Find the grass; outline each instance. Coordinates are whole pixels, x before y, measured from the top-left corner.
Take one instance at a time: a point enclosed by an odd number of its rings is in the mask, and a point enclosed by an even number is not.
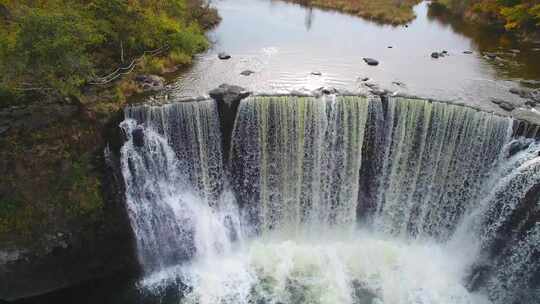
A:
[[[335,10],[378,22],[388,24],[398,25],[407,23],[411,21],[416,17],[412,8],[421,1],[419,0],[286,0],[288,1],[300,4],[306,6],[311,6],[326,9],[330,9]]]

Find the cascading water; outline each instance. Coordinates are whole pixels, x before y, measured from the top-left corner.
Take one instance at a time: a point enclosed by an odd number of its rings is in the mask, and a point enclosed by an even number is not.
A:
[[[491,303],[537,303],[540,277],[540,201],[540,144],[531,139],[512,138],[513,120],[455,105],[398,97],[386,99],[333,95],[318,97],[250,97],[240,103],[231,140],[228,166],[223,166],[218,112],[214,101],[174,103],[162,106],[139,106],[126,109],[126,121],[121,124],[128,138],[122,150],[122,167],[126,185],[127,206],[137,241],[139,258],[146,275],[142,282],[148,286],[168,283],[167,277],[173,276],[182,280],[183,303]]]
[[[219,201],[230,201],[229,196],[221,190],[223,186],[223,172],[221,148],[221,135],[218,127],[217,110],[214,101],[176,103],[160,107],[152,106],[128,107],[125,111],[126,120],[120,125],[128,138],[121,150],[121,164],[126,186],[126,198],[128,211],[137,242],[139,260],[145,272],[150,273],[162,270],[194,256],[203,256],[222,251],[230,244],[229,237],[234,221],[224,210],[228,205],[220,204],[221,212],[217,215],[218,209],[211,209]],[[221,216],[229,218],[229,229],[224,229]]]

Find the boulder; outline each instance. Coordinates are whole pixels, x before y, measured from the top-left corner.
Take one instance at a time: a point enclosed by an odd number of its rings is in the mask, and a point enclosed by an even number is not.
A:
[[[473,52],[469,50],[467,50],[462,52],[465,54],[473,54]]]
[[[371,66],[376,66],[380,63],[378,61],[372,58],[364,58],[362,59],[366,62],[365,63]]]
[[[217,88],[210,91],[209,94],[212,98],[219,102],[225,103],[226,105],[231,106],[236,103],[250,95],[250,92],[243,88],[239,86],[234,85],[222,84]]]
[[[310,73],[313,75],[316,76],[320,76],[323,74],[319,71],[315,71]]]
[[[155,75],[138,75],[135,77],[135,81],[139,87],[144,92],[159,91],[163,89],[165,85],[165,79],[162,77]]]
[[[498,58],[497,54],[493,53],[486,52],[483,54],[486,59],[488,59],[493,60]]]
[[[224,52],[220,52],[218,55],[218,58],[222,60],[227,60],[231,58],[231,54],[230,56],[229,54]]]
[[[438,52],[432,52],[431,55],[432,58],[437,59],[441,56],[440,55]]]
[[[530,99],[536,103],[540,103],[540,89],[535,89],[537,90],[526,88],[512,88],[508,90],[511,93],[519,96],[526,99]]]
[[[507,101],[497,98],[492,98],[491,101],[492,103],[496,104],[502,109],[506,111],[513,111],[516,107],[515,105]]]

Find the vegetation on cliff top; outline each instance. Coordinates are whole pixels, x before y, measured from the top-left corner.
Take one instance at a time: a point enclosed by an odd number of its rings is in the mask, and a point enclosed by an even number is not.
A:
[[[318,7],[325,9],[332,9],[369,19],[383,23],[387,23],[396,25],[400,24],[404,24],[413,20],[416,17],[412,7],[422,1],[420,0],[337,0],[288,0],[302,5]]]
[[[0,0],[0,94],[1,105],[17,103],[13,101],[24,99],[34,99],[36,95],[56,96],[81,95],[81,89],[95,82],[105,82],[99,77],[109,73],[119,67],[128,65],[133,59],[141,57],[149,61],[151,56],[142,56],[153,50],[162,50],[152,54],[161,56],[159,64],[166,65],[184,64],[190,61],[192,55],[207,47],[207,41],[202,30],[218,21],[217,13],[198,0],[152,0],[148,1],[100,0],[85,1],[81,0],[52,0],[46,1],[16,0]]]
[[[463,16],[466,20],[496,27],[510,31],[522,33],[534,33],[538,34],[540,31],[540,0],[437,0],[436,3],[448,9],[455,14]]]

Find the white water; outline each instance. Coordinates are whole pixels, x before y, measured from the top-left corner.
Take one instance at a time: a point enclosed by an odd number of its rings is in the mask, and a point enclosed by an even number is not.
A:
[[[464,108],[419,100],[391,99],[384,110],[380,101],[357,97],[328,97],[319,98],[257,97],[244,100],[240,106],[231,145],[231,187],[226,183],[221,157],[221,140],[215,104],[211,101],[172,104],[161,107],[140,107],[126,110],[128,119],[122,124],[128,139],[121,151],[128,209],[137,240],[139,258],[146,274],[139,285],[156,293],[179,278],[185,285],[183,303],[217,304],[238,303],[297,303],[418,304],[511,303],[526,294],[530,297],[522,303],[534,303],[534,290],[527,290],[531,277],[540,270],[540,263],[537,259],[540,242],[540,227],[533,221],[540,211],[540,202],[528,209],[527,217],[512,220],[525,194],[540,181],[540,145],[527,141],[529,147],[510,156],[512,120]],[[471,267],[480,262],[488,263],[492,270],[484,288],[474,292],[467,290]],[[500,255],[488,256],[489,249],[507,226],[515,230]],[[144,145],[138,148],[131,133],[137,128],[144,129]],[[361,187],[372,183],[371,193]],[[364,166],[372,166],[373,170],[366,175]],[[374,203],[365,203],[372,196]]]

